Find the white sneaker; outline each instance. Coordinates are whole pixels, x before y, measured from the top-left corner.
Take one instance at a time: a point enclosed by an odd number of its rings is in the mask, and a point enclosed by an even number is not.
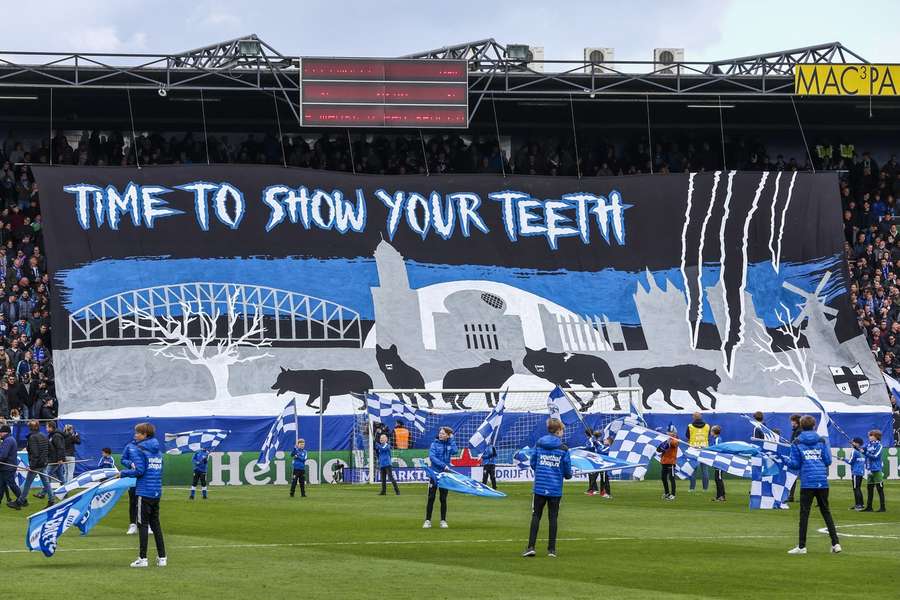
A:
[[[148,535],[154,535],[154,533],[152,529],[148,527]]]
[[[833,553],[838,553],[842,552],[842,548],[840,544],[836,544],[832,546],[831,551]]]
[[[425,520],[422,527],[423,529],[427,529],[432,528],[432,524],[430,520]]]
[[[127,530],[126,535],[133,535],[137,533],[137,525],[133,523],[131,524],[130,524]]]
[[[807,548],[803,547],[804,548],[796,547],[788,551],[788,554],[797,555],[803,555],[807,554]]]
[[[162,558],[157,558],[157,559],[156,563],[158,567],[163,567],[167,566],[167,557],[160,557]]]
[[[130,564],[130,567],[135,568],[144,568],[148,567],[148,560],[145,558],[138,558]]]
[[[783,510],[788,510],[790,509],[790,505],[787,503],[783,503],[780,508]]]
[[[440,523],[440,528],[448,528],[448,525],[446,521],[445,520],[441,520]]]

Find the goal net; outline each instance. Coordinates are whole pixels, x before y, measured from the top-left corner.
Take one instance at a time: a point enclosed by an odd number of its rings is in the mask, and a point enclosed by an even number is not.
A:
[[[533,446],[539,438],[547,433],[546,422],[550,415],[548,400],[551,388],[526,390],[371,390],[385,400],[399,399],[408,408],[417,409],[424,420],[418,427],[406,417],[389,417],[375,422],[364,410],[355,414],[352,446],[354,459],[350,480],[356,483],[378,482],[377,456],[373,456],[373,447],[381,433],[386,433],[393,449],[394,472],[399,481],[420,481],[424,473],[417,466],[418,460],[427,457],[428,449],[441,427],[451,426],[460,453],[456,455],[454,465],[460,467],[481,467],[480,457],[471,455],[468,449],[469,440],[501,397],[505,395],[503,420],[496,442],[498,470],[501,466],[513,467],[515,452],[525,446]],[[586,429],[601,430],[612,420],[628,415],[630,403],[638,407],[640,387],[620,388],[569,388],[565,390],[578,414],[578,422],[567,426],[562,440],[570,447],[583,446],[586,441]],[[396,430],[399,421],[407,432]]]

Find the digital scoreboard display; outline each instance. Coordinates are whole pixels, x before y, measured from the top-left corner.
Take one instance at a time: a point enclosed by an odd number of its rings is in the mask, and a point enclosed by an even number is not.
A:
[[[466,128],[468,124],[468,85],[467,62],[463,60],[359,59],[330,58],[304,58],[301,62],[301,92],[302,126],[313,126],[423,128]]]

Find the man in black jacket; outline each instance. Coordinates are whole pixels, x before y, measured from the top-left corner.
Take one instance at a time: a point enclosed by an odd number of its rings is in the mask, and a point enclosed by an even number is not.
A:
[[[46,425],[49,438],[48,463],[47,474],[63,483],[66,483],[66,470],[65,466],[66,458],[66,436],[58,427],[56,421],[49,421]],[[43,494],[37,497],[43,497]]]
[[[18,510],[28,505],[27,496],[36,475],[40,477],[45,495],[48,497],[48,506],[55,504],[46,471],[48,462],[49,440],[40,430],[38,421],[33,420],[28,423],[30,433],[26,445],[29,462],[29,470],[26,476],[25,482],[17,500],[7,503],[9,507]]]

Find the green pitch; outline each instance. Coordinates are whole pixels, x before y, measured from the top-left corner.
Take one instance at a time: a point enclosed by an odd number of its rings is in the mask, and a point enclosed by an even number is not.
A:
[[[850,485],[843,481],[832,485],[832,506],[845,552],[831,556],[827,536],[815,531],[824,525],[814,507],[807,556],[788,556],[785,552],[796,544],[798,504],[788,511],[748,511],[747,482],[728,480],[729,503],[712,503],[710,492],[689,494],[684,484],[675,502],[662,502],[659,482],[613,483],[614,500],[584,496],[582,484],[568,484],[560,515],[559,559],[546,558],[546,540],[539,541],[537,558],[522,559],[530,516],[530,487],[525,484],[502,485],[510,497],[495,500],[449,495],[449,529],[437,529],[437,505],[433,530],[421,530],[425,500],[425,485],[401,485],[401,496],[381,496],[370,486],[310,486],[307,498],[289,498],[285,486],[211,488],[211,499],[188,501],[185,488],[166,488],[161,510],[169,557],[169,567],[155,568],[155,551],[151,537],[149,569],[130,569],[128,565],[137,555],[137,536],[126,536],[127,504],[126,498],[87,538],[72,530],[61,538],[59,552],[52,558],[24,551],[25,514],[41,506],[37,499],[22,513],[3,508],[0,514],[0,564],[4,573],[14,573],[19,587],[42,582],[71,597],[236,598],[454,598],[798,598],[893,598],[900,588],[900,484],[887,485],[888,513],[858,513],[847,510],[851,503]]]

